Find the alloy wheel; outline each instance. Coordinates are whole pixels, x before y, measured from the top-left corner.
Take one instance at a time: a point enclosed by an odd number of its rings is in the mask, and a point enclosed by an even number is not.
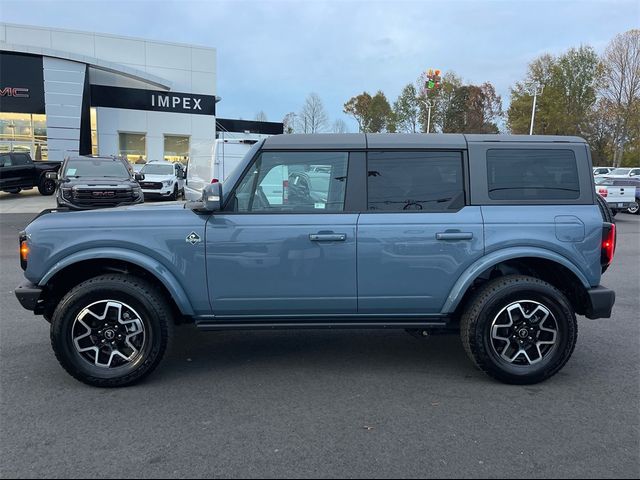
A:
[[[145,345],[146,337],[144,324],[140,316],[133,308],[126,304],[115,300],[101,300],[82,309],[75,319],[71,330],[73,343],[78,354],[87,362],[97,367],[108,369],[126,366],[137,361],[141,356]]]
[[[530,300],[521,300],[507,306],[498,313],[491,324],[490,343],[493,352],[504,361],[515,366],[526,366],[535,365],[551,355],[557,346],[559,334],[558,324],[555,317],[549,308],[538,302]]]

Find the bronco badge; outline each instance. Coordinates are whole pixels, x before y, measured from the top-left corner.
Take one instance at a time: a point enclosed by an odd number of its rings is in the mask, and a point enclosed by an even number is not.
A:
[[[193,232],[191,232],[186,238],[186,242],[193,244],[191,245],[196,245],[196,244],[201,242],[201,238],[200,237],[197,233]]]

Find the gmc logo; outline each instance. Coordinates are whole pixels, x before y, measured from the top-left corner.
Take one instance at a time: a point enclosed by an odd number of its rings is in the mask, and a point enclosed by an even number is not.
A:
[[[115,196],[115,192],[111,191],[94,191],[93,194],[94,197],[113,197]]]
[[[29,98],[29,88],[24,88],[6,87],[0,90],[0,97],[6,97]]]

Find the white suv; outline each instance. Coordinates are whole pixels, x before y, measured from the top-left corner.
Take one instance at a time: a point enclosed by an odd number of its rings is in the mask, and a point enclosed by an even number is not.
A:
[[[165,161],[153,161],[146,164],[140,172],[145,176],[144,180],[139,182],[145,197],[167,198],[174,200],[184,196],[184,183],[185,175],[184,166],[178,163],[173,163]]]

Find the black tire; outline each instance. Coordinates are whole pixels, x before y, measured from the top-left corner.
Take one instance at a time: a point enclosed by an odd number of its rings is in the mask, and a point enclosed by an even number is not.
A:
[[[604,222],[610,223],[614,223],[614,214],[604,198],[600,194],[596,194],[596,198],[602,217]]]
[[[88,280],[75,287],[60,301],[53,314],[51,325],[51,343],[56,356],[63,368],[76,379],[90,385],[100,387],[123,387],[136,383],[152,372],[159,364],[167,349],[173,333],[173,319],[170,307],[156,287],[144,280],[130,275],[116,274],[106,274]],[[106,300],[119,302],[127,308],[137,314],[143,329],[142,343],[129,362],[124,362],[111,352],[111,357],[123,365],[111,365],[111,358],[108,362],[109,367],[98,366],[99,358],[94,354],[95,363],[89,357],[93,354],[86,352],[81,354],[74,341],[79,339],[74,328],[87,328],[78,326],[77,320],[81,312],[87,307],[97,304],[99,309]],[[84,342],[99,344],[97,332],[92,330],[92,335]],[[117,324],[126,330],[120,330],[127,338],[121,342],[130,342],[127,334],[131,331],[122,324]],[[112,314],[107,304],[104,308],[104,315]],[[86,316],[87,322],[96,322],[95,317]],[[100,349],[110,349],[110,345],[102,345]],[[109,326],[111,340],[114,333]]]
[[[633,206],[628,208],[627,211],[627,213],[633,214],[637,215],[640,214],[640,205],[638,201],[636,199],[636,202],[634,202]]]
[[[563,293],[548,283],[536,278],[522,275],[511,275],[492,280],[482,287],[467,306],[461,318],[461,337],[466,353],[479,369],[503,383],[522,385],[539,383],[551,377],[563,368],[573,353],[577,339],[577,321],[573,308]],[[520,303],[538,303],[547,309],[554,316],[539,323],[540,327],[555,319],[556,331],[555,342],[544,354],[539,356],[540,360],[533,364],[515,364],[503,358],[494,346],[492,335],[492,326],[507,308]],[[517,335],[512,338],[508,334],[509,340],[501,344],[505,346],[510,342],[517,344],[521,338],[526,342],[526,338]],[[524,356],[516,357],[517,361],[525,361]],[[514,330],[520,330],[520,326],[514,326]]]
[[[175,185],[173,191],[173,192],[170,197],[170,200],[175,201],[178,199],[179,190],[177,185]]]
[[[50,196],[54,194],[56,190],[56,183],[54,180],[48,179],[44,176],[42,176],[38,184],[38,190],[41,195],[46,196]]]
[[[4,191],[11,194],[18,194],[23,190],[20,188],[17,188],[13,189],[8,189]]]

